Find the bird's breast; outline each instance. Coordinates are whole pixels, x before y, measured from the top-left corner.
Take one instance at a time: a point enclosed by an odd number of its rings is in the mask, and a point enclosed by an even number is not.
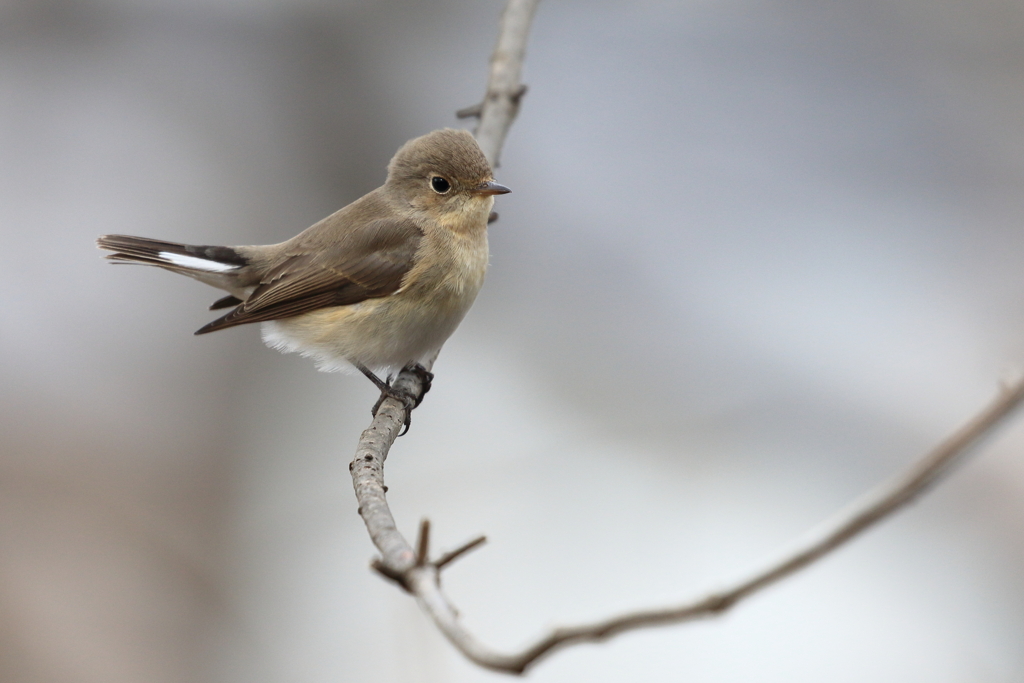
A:
[[[428,235],[424,240],[415,266],[411,269],[402,286],[400,293],[416,291],[416,296],[435,300],[457,308],[469,308],[483,284],[486,273],[489,257],[486,229],[467,232],[457,232],[449,230],[441,230]]]
[[[452,241],[452,261],[449,272],[444,281],[446,288],[451,290],[458,297],[469,295],[471,303],[482,286],[485,277],[489,259],[488,245],[485,231],[477,236],[457,236]]]

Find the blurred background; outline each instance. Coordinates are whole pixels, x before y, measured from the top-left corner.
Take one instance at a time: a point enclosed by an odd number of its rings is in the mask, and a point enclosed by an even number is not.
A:
[[[726,0],[718,2],[549,1],[540,4],[523,77],[530,89],[495,176],[515,192],[498,200],[489,279],[475,307],[440,357],[434,389],[388,460],[389,501],[408,536],[429,515],[439,551],[486,532],[491,542],[447,571],[446,586],[470,626],[495,647],[517,647],[552,625],[696,597],[764,564],[799,535],[939,441],[992,398],[1000,380],[1024,370],[1024,9],[1017,0]],[[505,680],[463,662],[404,595],[367,569],[374,552],[358,517],[346,467],[377,395],[365,379],[318,373],[310,362],[263,348],[255,326],[194,338],[218,292],[159,270],[105,266],[92,241],[108,231],[211,244],[277,243],[382,183],[389,157],[407,139],[456,122],[452,112],[481,98],[502,2],[382,0],[4,0],[0,5],[0,533],[0,680],[16,682],[430,682]],[[1019,418],[932,495],[828,559],[715,620],[640,632],[559,653],[529,673],[533,681],[1012,681],[1024,675],[1024,420]]]

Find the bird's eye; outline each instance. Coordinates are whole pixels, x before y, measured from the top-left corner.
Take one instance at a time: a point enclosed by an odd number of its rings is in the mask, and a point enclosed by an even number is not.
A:
[[[451,188],[450,182],[444,178],[439,176],[435,176],[430,179],[431,188],[438,194],[446,194]]]

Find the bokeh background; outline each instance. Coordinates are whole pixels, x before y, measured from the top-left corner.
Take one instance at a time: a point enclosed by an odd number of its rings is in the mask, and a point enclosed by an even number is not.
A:
[[[514,647],[550,625],[694,597],[760,566],[807,529],[927,449],[989,401],[1000,380],[1024,370],[1024,8],[1018,0],[725,0],[721,2],[550,0],[538,11],[524,75],[530,89],[496,175],[515,192],[497,200],[502,219],[491,228],[492,269],[476,306],[440,356],[435,387],[388,461],[389,500],[408,534],[428,515],[441,549],[486,531],[492,542],[447,571],[445,584],[471,627],[495,646]],[[381,183],[389,157],[405,139],[457,122],[452,112],[481,98],[501,7],[499,0],[294,0],[4,0],[0,8],[0,680],[21,683],[437,682],[502,680],[463,662],[403,594],[366,569],[373,551],[357,514],[346,468],[376,392],[361,378],[317,373],[310,362],[265,349],[252,326],[194,339],[217,292],[155,269],[107,267],[92,243],[107,231],[218,245],[279,242]],[[558,654],[530,672],[533,681],[1009,681],[1024,678],[1024,420],[1018,419],[954,477],[909,510],[821,563],[712,621],[641,632]]]

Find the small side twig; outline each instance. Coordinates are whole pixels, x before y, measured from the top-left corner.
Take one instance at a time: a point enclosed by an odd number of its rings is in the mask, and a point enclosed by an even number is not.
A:
[[[416,561],[416,567],[424,567],[429,561],[429,547],[430,523],[428,519],[422,519],[417,540]]]
[[[474,118],[478,118],[481,116],[483,109],[483,103],[476,103],[476,104],[457,110],[455,114],[458,119]]]
[[[444,554],[433,563],[438,570],[445,568],[444,567],[460,557],[487,542],[486,536],[479,536],[457,548]]]

